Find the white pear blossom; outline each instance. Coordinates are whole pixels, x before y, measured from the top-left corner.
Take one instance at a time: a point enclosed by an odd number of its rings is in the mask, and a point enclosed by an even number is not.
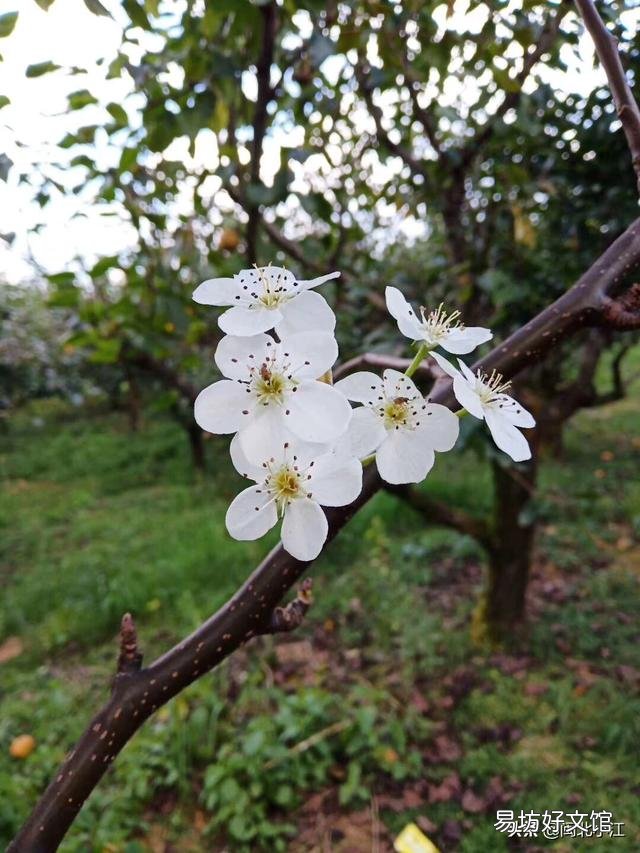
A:
[[[460,370],[456,369],[447,359],[432,352],[432,356],[447,374],[453,378],[453,390],[458,402],[474,417],[485,420],[496,445],[515,461],[523,461],[531,458],[531,452],[528,442],[517,427],[530,428],[536,425],[534,418],[525,408],[512,397],[505,393],[512,383],[504,381],[502,375],[493,371],[488,375],[480,371],[474,374],[469,367],[459,359]]]
[[[330,369],[337,357],[338,347],[333,334],[322,332],[305,332],[291,335],[278,341],[265,334],[246,337],[225,336],[218,345],[215,356],[216,363],[225,378],[205,388],[198,396],[195,403],[195,420],[205,430],[212,433],[239,433],[238,437],[244,453],[253,460],[263,459],[264,449],[279,446],[292,434],[299,440],[324,444],[334,443],[346,430],[352,415],[351,407],[343,395],[333,387],[316,379]]]
[[[318,556],[327,538],[328,524],[321,506],[344,506],[355,500],[362,488],[362,465],[357,459],[346,454],[345,450],[328,452],[314,459],[308,451],[285,443],[275,454],[267,458],[258,466],[245,459],[241,460],[241,473],[255,481],[255,485],[244,490],[233,500],[226,514],[226,525],[230,535],[239,540],[254,540],[260,538],[282,518],[281,538],[285,550],[298,560],[309,561]]]
[[[372,372],[356,372],[335,385],[348,398],[363,405],[355,409],[348,433],[353,454],[362,458],[375,450],[377,467],[382,479],[393,484],[422,482],[435,462],[434,451],[444,452],[453,448],[459,434],[459,419],[446,407],[426,402],[411,379],[396,370],[386,369],[382,379]]]
[[[442,304],[435,310],[427,314],[425,308],[420,308],[420,320],[416,315],[411,305],[396,287],[386,287],[385,292],[386,304],[390,313],[396,320],[400,332],[411,340],[422,342],[430,349],[440,346],[451,353],[458,354],[468,354],[478,346],[492,338],[492,332],[482,327],[465,327],[458,320],[461,312],[455,311],[447,315],[443,309]]]
[[[282,267],[268,266],[244,270],[232,277],[211,279],[200,284],[193,294],[194,301],[202,304],[231,307],[219,317],[219,327],[227,334],[238,336],[251,336],[275,328],[280,337],[296,332],[310,329],[331,332],[335,329],[335,315],[324,298],[310,289],[339,276],[340,272],[334,272],[309,280],[299,280],[289,271]]]

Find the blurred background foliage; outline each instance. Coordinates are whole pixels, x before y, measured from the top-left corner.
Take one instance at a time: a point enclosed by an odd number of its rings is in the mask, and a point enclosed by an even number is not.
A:
[[[55,396],[92,418],[101,407],[125,413],[132,434],[169,415],[186,435],[191,461],[177,451],[174,438],[153,439],[156,456],[147,471],[173,453],[177,483],[206,468],[209,483],[231,476],[219,440],[206,443],[191,416],[196,391],[216,378],[211,356],[220,335],[213,310],[193,305],[190,293],[204,278],[230,275],[254,263],[279,263],[308,276],[339,269],[343,276],[322,288],[338,315],[338,334],[343,361],[366,350],[404,354],[395,328],[384,311],[384,286],[394,283],[416,304],[459,306],[466,322],[490,325],[498,341],[563,292],[638,214],[629,154],[606,86],[586,92],[574,70],[583,59],[582,29],[571,2],[434,2],[370,0],[227,0],[174,2],[122,0],[117,11],[124,22],[120,50],[106,61],[108,79],[126,79],[131,93],[121,101],[104,102],[83,83],[85,70],[45,61],[29,67],[27,77],[68,73],[80,81],[67,100],[77,127],[57,141],[58,163],[42,162],[18,177],[44,211],[54,195],[88,193],[104,216],[131,222],[137,240],[120,252],[88,263],[82,256],[67,270],[34,271],[34,282],[1,290],[0,305],[0,424],[12,442],[26,403],[40,420]],[[524,606],[536,530],[556,512],[538,487],[540,462],[564,458],[564,426],[577,412],[625,398],[636,358],[631,337],[594,330],[563,343],[546,362],[517,379],[516,391],[539,418],[529,437],[536,452],[531,464],[511,465],[494,451],[477,425],[464,423],[460,479],[447,492],[430,478],[420,490],[384,501],[408,500],[420,524],[447,528],[486,565],[484,583],[472,587],[477,603],[465,616],[474,643],[523,643]],[[640,68],[640,51],[630,2],[609,2],[599,9],[616,34],[632,85]],[[46,620],[42,649],[63,647],[74,638],[75,607],[61,604]],[[127,451],[105,439],[104,452],[113,455],[115,491],[140,473]],[[93,640],[103,640],[128,602],[104,595],[105,617]],[[0,35],[9,39],[19,11],[0,15]],[[84,444],[63,431],[69,465]],[[144,605],[155,566],[149,566],[136,595]],[[97,0],[83,0],[94,14],[105,17],[111,12]],[[485,485],[476,494],[462,478],[469,471]],[[212,784],[207,807],[221,809],[219,787]],[[25,612],[21,625],[9,614],[6,631],[20,632],[29,621]],[[429,553],[419,553],[412,571],[428,571]],[[97,143],[110,152],[106,159],[94,156]],[[261,551],[249,549],[243,568]],[[5,179],[12,164],[0,161]],[[45,10],[53,0],[34,0]]]

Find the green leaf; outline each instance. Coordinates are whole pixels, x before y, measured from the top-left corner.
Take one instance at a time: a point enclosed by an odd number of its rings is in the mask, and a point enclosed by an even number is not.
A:
[[[110,269],[119,266],[119,257],[116,255],[102,258],[96,262],[96,263],[89,272],[89,274],[93,279],[100,276]]]
[[[110,12],[105,8],[99,0],[84,0],[85,5],[93,14],[108,17],[112,17]]]
[[[119,125],[126,126],[128,123],[128,116],[126,110],[119,104],[114,102],[107,105],[106,109],[116,122]]]
[[[46,276],[47,280],[52,284],[59,286],[68,286],[73,284],[75,280],[75,275],[70,272],[62,272],[60,273],[50,274]]]
[[[69,109],[74,110],[81,109],[86,106],[98,103],[97,99],[88,90],[84,89],[85,90],[79,90],[68,95],[68,99]]]
[[[0,15],[0,37],[6,37],[11,34],[15,26],[18,16],[18,11]]]
[[[49,7],[53,4],[54,0],[35,0],[35,1],[45,12],[48,11]]]
[[[151,29],[151,26],[145,10],[134,0],[123,0],[123,7],[130,19],[132,25],[147,30]]]
[[[121,347],[121,341],[113,338],[108,339],[102,339],[98,341],[95,351],[91,355],[90,359],[93,363],[104,364],[115,363],[118,359]]]
[[[56,70],[60,68],[59,65],[49,60],[34,64],[28,66],[25,73],[27,78],[36,78],[45,74]]]
[[[138,149],[134,147],[132,148],[124,148],[120,160],[118,168],[120,172],[129,171],[136,165]]]
[[[11,103],[10,99],[6,96],[2,95],[0,95],[0,109],[1,109],[5,106],[9,105]]]

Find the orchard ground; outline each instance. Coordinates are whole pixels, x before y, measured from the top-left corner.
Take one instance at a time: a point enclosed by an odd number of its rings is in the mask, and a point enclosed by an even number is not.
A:
[[[565,458],[545,464],[535,509],[540,518],[536,563],[529,596],[529,630],[520,648],[509,652],[474,648],[470,638],[471,615],[483,586],[483,555],[474,542],[446,530],[425,527],[422,519],[390,496],[380,494],[351,523],[313,568],[316,601],[302,627],[290,636],[256,640],[159,711],[125,749],[81,813],[61,850],[136,853],[144,851],[388,851],[397,833],[412,819],[444,851],[556,850],[630,851],[640,849],[640,809],[637,749],[640,733],[640,480],[640,381],[633,382],[627,400],[580,414],[567,428]],[[224,441],[211,438],[208,448],[210,470],[204,479],[192,474],[185,437],[170,421],[148,409],[142,431],[129,433],[125,416],[96,409],[76,411],[50,401],[32,405],[14,417],[0,438],[0,841],[6,844],[108,690],[115,660],[117,627],[124,611],[134,612],[147,661],[193,629],[225,600],[278,537],[249,544],[232,541],[224,530],[224,511],[241,484],[229,465]],[[493,828],[497,808],[517,810],[610,811],[626,825],[624,839],[509,841]],[[440,457],[424,488],[475,513],[489,508],[491,486],[487,465],[469,452]],[[22,733],[35,738],[35,747],[26,758],[10,757],[10,744]],[[640,370],[640,350],[625,366],[629,376]]]

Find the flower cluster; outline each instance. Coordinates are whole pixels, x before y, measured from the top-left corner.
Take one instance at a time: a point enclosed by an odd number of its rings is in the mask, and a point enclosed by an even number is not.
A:
[[[202,390],[195,403],[195,421],[209,433],[233,434],[229,453],[236,471],[255,482],[232,501],[226,516],[227,531],[238,540],[258,539],[282,520],[281,535],[284,548],[297,559],[308,562],[318,555],[327,539],[328,525],[323,508],[352,504],[362,489],[362,466],[374,458],[381,478],[392,484],[421,483],[435,463],[435,452],[451,451],[459,435],[459,418],[446,407],[425,401],[410,376],[429,353],[453,380],[454,394],[469,414],[485,420],[498,447],[518,461],[529,457],[531,451],[518,427],[533,427],[533,417],[505,392],[509,386],[498,375],[473,374],[460,359],[460,371],[435,349],[439,348],[456,355],[468,353],[492,337],[489,329],[461,326],[458,312],[447,315],[441,306],[430,314],[421,308],[420,319],[397,288],[386,288],[386,303],[401,332],[418,345],[416,356],[405,374],[387,368],[382,377],[370,372],[356,372],[332,386],[331,370],[338,356],[334,313],[322,296],[311,289],[340,275],[336,272],[311,280],[298,280],[285,268],[270,266],[244,270],[232,278],[208,279],[193,292],[196,302],[228,308],[217,321],[225,334],[216,349],[215,362],[223,378]]]

